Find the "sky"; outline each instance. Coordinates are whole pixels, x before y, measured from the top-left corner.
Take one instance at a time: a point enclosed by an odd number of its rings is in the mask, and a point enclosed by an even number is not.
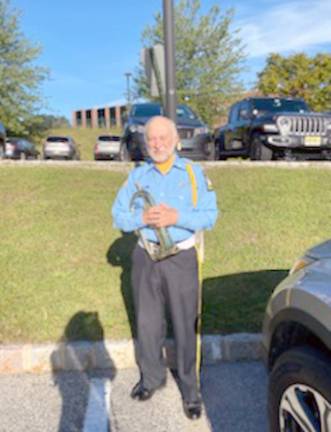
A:
[[[50,69],[50,78],[41,88],[47,104],[46,111],[54,115],[63,115],[70,119],[72,111],[81,108],[90,108],[126,100],[126,72],[134,73],[139,63],[142,32],[146,26],[154,24],[154,15],[162,10],[162,0],[58,0],[54,1],[36,0],[11,0],[11,6],[21,11],[20,28],[28,39],[42,46],[42,52],[36,63]],[[232,28],[239,30],[247,57],[241,79],[247,88],[253,87],[257,74],[264,68],[266,56],[271,52],[287,55],[302,51],[312,56],[318,52],[331,53],[331,0],[201,0],[201,12],[206,13],[213,4],[218,4],[223,12],[232,7],[235,12]]]

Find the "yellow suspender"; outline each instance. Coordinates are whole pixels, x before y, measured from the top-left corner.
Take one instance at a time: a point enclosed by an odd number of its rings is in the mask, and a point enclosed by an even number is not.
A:
[[[196,362],[196,371],[198,387],[200,387],[200,378],[201,356],[201,323],[202,301],[202,263],[203,257],[201,248],[196,247],[197,252],[198,264],[199,291],[198,296],[198,308],[197,327]],[[187,163],[186,168],[190,179],[192,191],[192,202],[194,207],[197,207],[198,191],[197,184],[195,175],[191,164]],[[200,231],[199,235],[201,236],[204,234]]]
[[[192,191],[192,202],[194,207],[198,206],[197,205],[198,192],[195,174],[191,164],[187,163],[186,165],[186,169],[188,173],[190,179]]]

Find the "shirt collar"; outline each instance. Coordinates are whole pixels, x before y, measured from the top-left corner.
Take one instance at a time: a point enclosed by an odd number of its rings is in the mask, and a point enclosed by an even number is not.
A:
[[[175,159],[172,167],[170,170],[170,172],[173,168],[174,167],[184,170],[186,169],[186,164],[184,158],[181,158],[176,152],[175,155]],[[152,160],[147,161],[146,162],[148,165],[148,171],[154,169],[158,170],[157,169],[154,164]]]

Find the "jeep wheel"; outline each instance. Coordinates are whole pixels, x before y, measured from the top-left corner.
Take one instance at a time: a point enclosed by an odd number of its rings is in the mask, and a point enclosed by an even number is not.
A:
[[[249,155],[251,160],[255,160],[255,161],[259,160],[266,161],[272,160],[273,153],[272,150],[267,147],[263,144],[262,143],[259,134],[254,134],[252,137],[250,145],[250,151]]]
[[[268,406],[270,427],[270,431],[275,432],[326,432],[331,431],[331,365],[330,358],[325,354],[313,348],[307,347],[296,347],[282,354],[277,360],[270,376],[268,394]]]

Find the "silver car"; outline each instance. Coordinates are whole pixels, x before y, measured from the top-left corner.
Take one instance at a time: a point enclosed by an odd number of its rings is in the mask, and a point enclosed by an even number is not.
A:
[[[269,371],[268,406],[270,426],[270,431],[281,432],[293,431],[298,432],[331,432],[331,239],[307,251],[303,257],[296,262],[287,278],[277,286],[268,303],[263,326],[263,343],[265,362]]]
[[[94,148],[94,160],[102,160],[119,159],[120,157],[121,144],[121,140],[120,136],[110,135],[100,135],[97,139],[96,144]]]
[[[73,138],[69,136],[49,136],[45,141],[43,147],[43,159],[63,159],[78,160],[80,159],[80,155],[78,147]]]

